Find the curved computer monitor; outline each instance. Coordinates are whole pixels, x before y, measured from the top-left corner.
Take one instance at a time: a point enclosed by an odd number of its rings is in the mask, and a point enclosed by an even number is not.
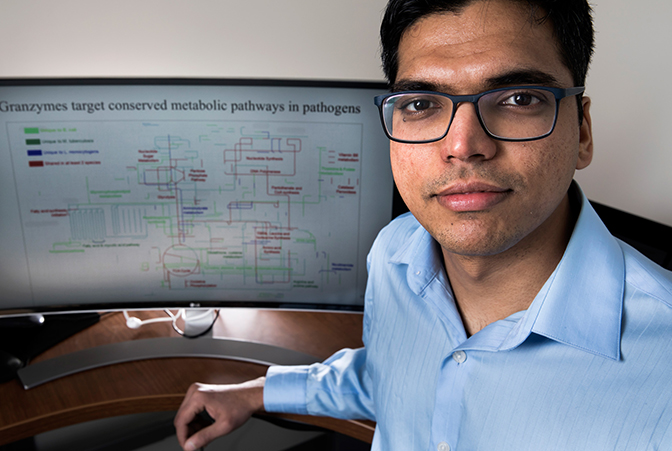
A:
[[[275,81],[100,79],[0,80],[0,316],[40,312],[235,306],[361,310],[366,282],[366,255],[377,233],[392,218],[393,186],[387,144],[372,97],[386,90],[384,83]]]

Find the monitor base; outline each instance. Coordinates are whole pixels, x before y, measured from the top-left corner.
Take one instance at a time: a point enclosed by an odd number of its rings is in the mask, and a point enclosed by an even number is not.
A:
[[[306,365],[320,361],[317,357],[280,347],[243,340],[208,338],[191,339],[166,337],[126,341],[82,350],[33,364],[18,370],[18,376],[24,388],[29,389],[59,378],[86,370],[119,363],[157,358],[195,357],[229,359],[267,365]]]

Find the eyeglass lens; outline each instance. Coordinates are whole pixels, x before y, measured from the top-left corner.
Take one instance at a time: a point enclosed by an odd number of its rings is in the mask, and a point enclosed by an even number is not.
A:
[[[488,132],[493,136],[506,139],[531,139],[540,137],[550,133],[554,125],[556,112],[556,99],[552,92],[543,89],[527,88],[514,88],[510,90],[501,90],[485,93],[477,101],[481,121]],[[396,139],[413,142],[428,141],[439,139],[445,135],[451,122],[455,104],[447,97],[437,94],[411,93],[402,93],[388,98],[383,106],[384,121],[389,134]]]

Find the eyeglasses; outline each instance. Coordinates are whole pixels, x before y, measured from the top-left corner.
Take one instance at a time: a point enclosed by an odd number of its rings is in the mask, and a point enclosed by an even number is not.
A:
[[[443,139],[447,134],[459,104],[467,102],[474,104],[481,126],[489,137],[504,141],[528,141],[541,139],[551,134],[555,128],[560,99],[584,93],[585,87],[575,87],[566,89],[536,86],[521,86],[496,89],[473,95],[452,95],[430,91],[408,91],[376,96],[373,101],[378,106],[383,127],[387,135],[391,140],[403,143],[430,143]]]

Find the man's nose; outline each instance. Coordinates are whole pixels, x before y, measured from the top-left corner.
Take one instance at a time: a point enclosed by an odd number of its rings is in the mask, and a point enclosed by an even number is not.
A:
[[[475,105],[471,103],[460,103],[455,113],[447,135],[444,139],[440,141],[442,157],[445,161],[457,159],[466,162],[467,160],[480,159],[488,160],[494,157],[497,151],[497,145],[494,139],[488,136],[480,123]]]

